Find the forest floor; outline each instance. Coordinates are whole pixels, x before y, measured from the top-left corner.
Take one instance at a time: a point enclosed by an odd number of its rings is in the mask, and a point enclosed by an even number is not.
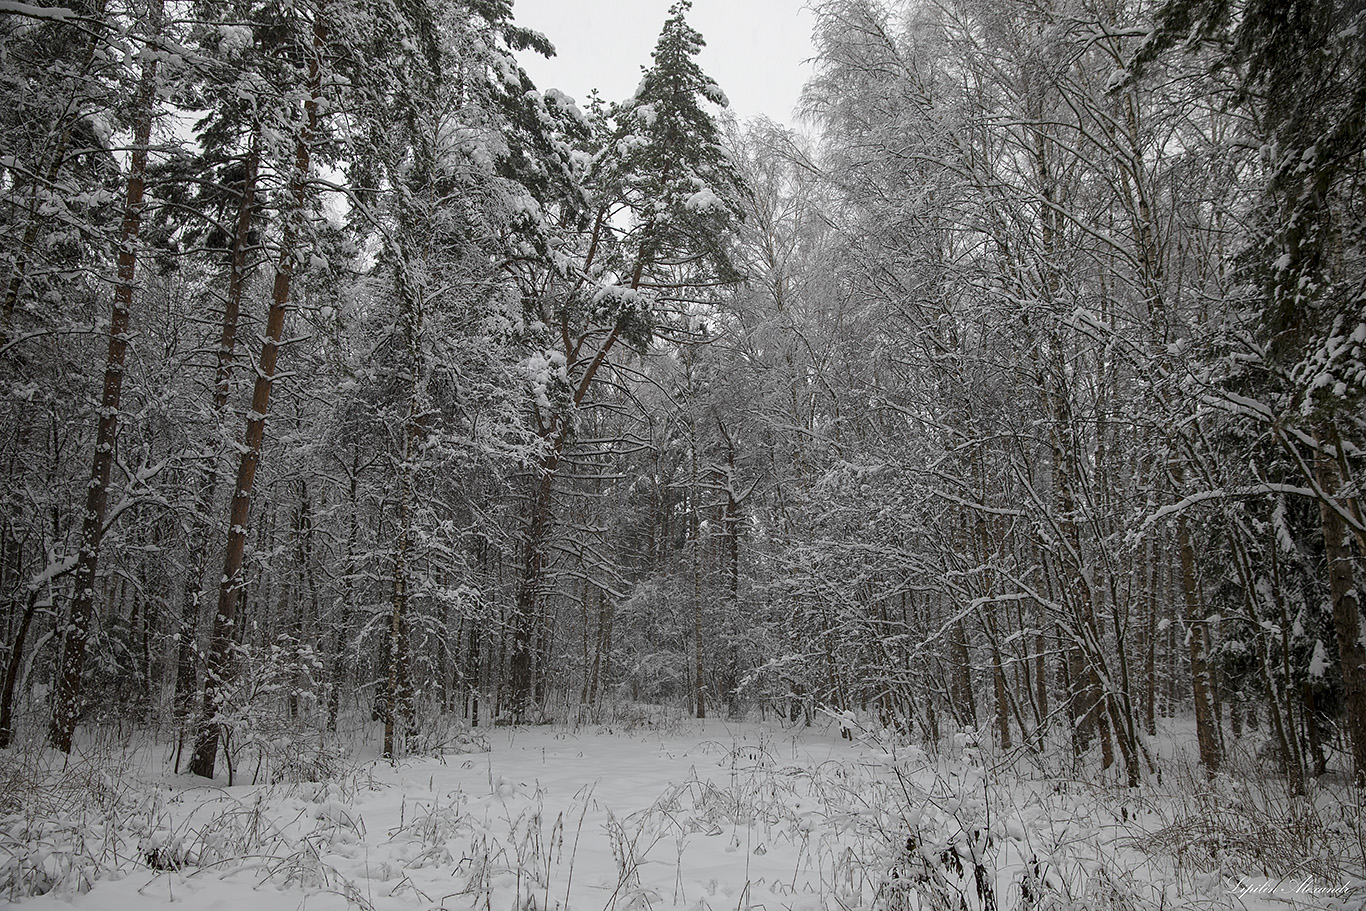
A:
[[[447,738],[442,750],[390,764],[373,757],[347,760],[324,781],[223,785],[169,773],[165,746],[88,748],[65,767],[51,751],[8,752],[0,765],[0,897],[33,909],[62,908],[125,911],[160,908],[271,911],[366,909],[487,909],[495,911],[694,909],[762,909],[766,911],[1048,909],[1360,908],[1366,905],[1361,795],[1342,784],[1319,787],[1310,799],[1290,799],[1274,778],[1224,776],[1205,783],[1179,755],[1165,757],[1163,781],[1134,789],[1056,774],[986,754],[962,736],[936,755],[871,739],[849,742],[835,725],[809,727],[686,721],[660,713],[627,731],[618,726],[499,728]]]

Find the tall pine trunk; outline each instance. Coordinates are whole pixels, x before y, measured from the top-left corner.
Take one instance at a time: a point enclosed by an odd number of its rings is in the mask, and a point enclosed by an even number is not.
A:
[[[157,54],[146,55],[135,95],[133,144],[117,255],[117,279],[108,337],[106,363],[95,447],[79,544],[73,600],[65,631],[52,706],[53,711],[49,735],[51,743],[62,752],[69,752],[81,704],[81,686],[90,626],[94,608],[96,573],[104,528],[110,478],[117,439],[122,386],[129,333],[136,266],[136,247],[141,226],[150,137],[156,96]],[[149,40],[157,40],[161,31],[162,2],[154,0],[149,9]]]
[[[259,160],[259,125],[253,125],[239,200],[229,265],[229,282],[217,355],[212,413],[217,428],[227,411],[239,314],[247,278],[247,257],[255,206],[255,194]],[[203,579],[208,549],[202,540],[197,548],[193,545],[178,631],[175,705],[180,724],[176,753],[175,768],[179,770],[183,742],[194,715],[197,680],[197,640],[203,600]],[[212,511],[219,478],[219,451],[216,445],[202,468],[202,494],[198,497],[202,516]],[[205,540],[209,537],[209,526],[205,523],[203,529]]]
[[[698,504],[698,466],[697,439],[695,422],[690,422],[691,439],[690,444],[691,456],[690,471],[689,508],[691,545],[690,562],[692,605],[692,620],[694,639],[694,655],[693,694],[695,717],[705,720],[706,712],[703,649],[703,608],[700,589],[701,525]]]
[[[321,60],[327,32],[324,20],[325,4],[320,4],[315,13],[312,53],[309,62],[309,96],[305,104],[305,123],[296,140],[294,172],[290,184],[291,210],[287,216],[280,247],[267,321],[231,506],[227,545],[206,669],[202,712],[189,771],[202,777],[213,778],[220,732],[218,714],[224,689],[232,678],[232,648],[236,603],[243,584],[243,563],[253,484],[259,461],[270,397],[282,338],[300,234],[299,220],[304,216],[312,143],[318,131],[322,87]]]

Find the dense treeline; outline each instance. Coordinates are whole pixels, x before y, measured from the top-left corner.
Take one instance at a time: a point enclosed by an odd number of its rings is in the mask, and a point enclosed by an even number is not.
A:
[[[804,101],[820,139],[724,120],[724,95],[694,61],[702,41],[676,2],[634,98],[580,107],[531,85],[513,53],[550,50],[504,0],[325,0],[289,5],[110,2],[0,12],[0,191],[6,289],[0,345],[4,686],[0,741],[42,733],[64,750],[81,722],[136,714],[179,732],[184,764],[205,776],[250,746],[276,759],[356,719],[382,725],[386,756],[418,748],[443,716],[474,723],[596,716],[624,701],[685,703],[692,712],[848,710],[931,743],[970,726],[1006,748],[1097,763],[1134,783],[1149,773],[1160,718],[1193,718],[1199,759],[1212,773],[1240,737],[1276,756],[1294,789],[1333,764],[1366,772],[1366,672],[1358,593],[1366,541],[1357,485],[1366,433],[1363,11],[1338,1],[1000,4],[829,0],[817,6],[817,72]]]

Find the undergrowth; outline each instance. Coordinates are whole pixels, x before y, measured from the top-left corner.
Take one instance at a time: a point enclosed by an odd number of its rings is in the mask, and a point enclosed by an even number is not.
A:
[[[602,803],[600,782],[569,796],[499,775],[496,758],[468,755],[489,749],[484,735],[453,726],[425,731],[420,751],[398,769],[355,761],[333,745],[300,752],[274,746],[261,786],[226,789],[197,786],[167,775],[156,751],[105,742],[70,760],[40,748],[0,752],[0,896],[14,901],[45,894],[77,895],[107,877],[245,875],[278,888],[333,893],[365,911],[391,906],[636,911],[661,907],[900,911],[1137,911],[1245,908],[1249,896],[1273,895],[1286,907],[1357,907],[1365,864],[1361,792],[1337,782],[1314,783],[1308,795],[1291,796],[1280,779],[1243,769],[1208,780],[1194,765],[1164,759],[1163,775],[1136,788],[1041,773],[1037,765],[1006,760],[964,737],[932,752],[877,736],[861,747],[837,743],[825,761],[812,761],[797,736],[752,728],[686,745],[693,772],[661,789],[651,804],[627,814]],[[397,793],[398,822],[378,829],[357,809],[393,785],[395,773],[429,782],[424,793]],[[698,857],[729,857],[745,871],[737,892],[693,867]],[[480,770],[486,782],[442,791],[433,762]],[[678,720],[662,715],[612,736],[659,740]],[[1338,890],[1310,904],[1304,883]],[[615,724],[651,716],[635,709],[617,715]]]
[[[260,883],[343,894],[356,907],[369,907],[358,885],[325,860],[327,855],[359,847],[365,835],[363,819],[351,809],[362,792],[377,790],[373,763],[356,762],[338,744],[257,741],[262,785],[224,789],[186,776],[170,776],[162,750],[150,741],[125,738],[121,744],[94,735],[69,756],[30,742],[0,752],[0,898],[13,902],[50,893],[66,897],[88,892],[100,878],[120,878],[139,871],[180,876],[208,871],[253,874]],[[430,733],[423,745],[430,755],[459,755],[489,749],[485,737],[451,728]]]

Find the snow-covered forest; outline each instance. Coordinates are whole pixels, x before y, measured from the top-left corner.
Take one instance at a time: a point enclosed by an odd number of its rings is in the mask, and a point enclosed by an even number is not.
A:
[[[1366,5],[1336,0],[814,0],[816,66],[800,129],[736,119],[702,67],[688,0],[671,8],[632,98],[572,98],[528,78],[517,55],[554,50],[510,0],[0,0],[0,896],[17,901],[303,907],[1052,909],[1359,906],[1366,895],[1366,647],[1361,618],[1366,530]],[[721,837],[744,871],[728,874],[686,838]],[[647,767],[674,776],[633,807]],[[203,882],[231,874],[245,891],[225,899]]]

